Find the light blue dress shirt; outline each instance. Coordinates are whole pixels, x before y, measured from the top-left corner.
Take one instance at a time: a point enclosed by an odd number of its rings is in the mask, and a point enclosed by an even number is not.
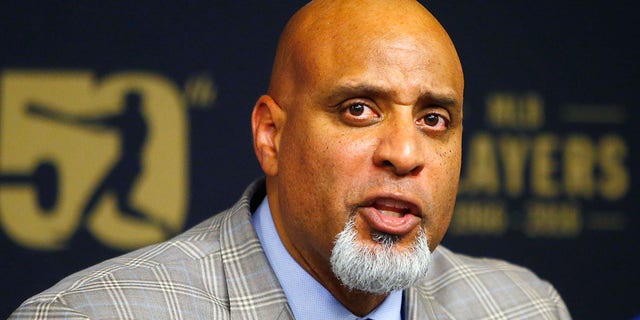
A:
[[[332,294],[301,267],[290,255],[282,243],[277,233],[266,197],[252,216],[252,223],[268,259],[283,289],[294,316],[297,320],[312,319],[344,319],[401,320],[402,291],[394,291],[386,298],[382,304],[365,317],[358,317],[353,314],[334,298]]]

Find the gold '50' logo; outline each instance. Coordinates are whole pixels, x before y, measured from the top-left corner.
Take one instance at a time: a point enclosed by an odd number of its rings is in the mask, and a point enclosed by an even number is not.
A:
[[[0,80],[0,224],[9,237],[23,246],[47,250],[64,248],[80,228],[86,227],[96,239],[108,246],[121,249],[129,249],[160,241],[182,229],[186,214],[188,186],[187,159],[187,143],[188,131],[183,96],[173,82],[155,74],[126,71],[97,80],[91,72],[23,70],[10,70],[2,73]]]

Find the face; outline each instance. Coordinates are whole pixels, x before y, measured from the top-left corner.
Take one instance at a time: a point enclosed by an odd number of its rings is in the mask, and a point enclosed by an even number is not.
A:
[[[329,261],[336,237],[352,219],[357,243],[373,248],[382,245],[376,237],[380,235],[389,235],[395,243],[393,249],[401,253],[411,249],[417,237],[426,235],[431,251],[437,246],[445,234],[453,211],[460,170],[462,124],[462,74],[454,50],[436,39],[400,33],[370,39],[339,39],[340,46],[323,45],[313,49],[314,56],[306,56],[297,67],[298,72],[288,94],[277,100],[280,123],[274,142],[274,165],[267,172],[269,198],[275,223],[283,243],[298,262],[318,279],[330,272]]]

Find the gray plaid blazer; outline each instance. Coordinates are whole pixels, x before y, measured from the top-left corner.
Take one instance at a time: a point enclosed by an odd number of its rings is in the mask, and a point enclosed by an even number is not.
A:
[[[251,213],[264,197],[264,183],[259,181],[252,184],[233,207],[212,217],[173,239],[114,258],[69,276],[51,288],[27,300],[11,315],[9,319],[294,319],[287,300],[263,252],[250,220]],[[432,269],[424,281],[404,292],[404,319],[571,319],[562,299],[550,284],[541,280],[527,269],[496,260],[473,258],[454,253],[441,246],[435,252]]]

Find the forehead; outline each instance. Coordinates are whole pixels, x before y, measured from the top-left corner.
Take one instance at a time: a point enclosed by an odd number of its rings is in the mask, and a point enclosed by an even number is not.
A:
[[[380,34],[373,36],[354,36],[354,34],[336,35],[314,42],[313,50],[306,50],[303,64],[304,80],[300,83],[306,85],[305,89],[319,94],[332,96],[339,92],[348,92],[349,88],[365,88],[392,94],[397,102],[405,104],[413,104],[418,97],[430,94],[449,97],[449,100],[461,100],[463,87],[461,70],[455,52],[435,39],[421,33],[405,33]]]

